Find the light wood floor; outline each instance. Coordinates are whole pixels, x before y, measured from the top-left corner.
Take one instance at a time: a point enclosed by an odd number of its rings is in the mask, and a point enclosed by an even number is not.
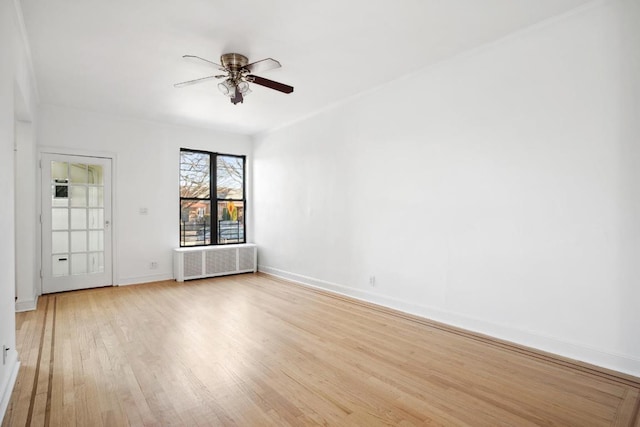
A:
[[[192,426],[227,425],[254,426],[318,425],[405,426],[418,425],[523,426],[536,425],[587,426],[640,426],[640,380],[550,356],[399,313],[259,275],[251,274],[183,283],[169,282],[64,293],[41,297],[37,311],[17,314],[18,348],[22,365],[3,426],[84,426],[159,425]]]

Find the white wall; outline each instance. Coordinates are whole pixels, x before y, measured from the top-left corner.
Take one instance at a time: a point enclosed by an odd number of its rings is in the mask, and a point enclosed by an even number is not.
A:
[[[16,147],[15,178],[15,192],[16,266],[16,311],[22,311],[35,309],[40,287],[39,267],[40,262],[36,239],[39,234],[38,211],[36,195],[37,191],[37,160],[35,138],[33,131],[33,122],[18,120],[15,124],[15,143]]]
[[[247,168],[250,172],[251,150],[252,144],[249,137],[212,131],[123,118],[61,107],[45,105],[41,107],[38,140],[39,147],[67,153],[75,151],[79,154],[101,152],[113,153],[116,157],[115,178],[115,208],[113,217],[116,268],[115,284],[132,284],[172,278],[172,249],[179,245],[179,208],[178,203],[179,149],[183,147],[224,153],[249,155]],[[248,239],[252,239],[251,214],[251,189],[248,185]],[[158,268],[153,270],[149,267],[152,261],[158,262]],[[146,208],[149,214],[141,215],[140,208]]]
[[[32,120],[32,126],[35,122],[34,110],[37,99],[28,64],[28,48],[24,43],[21,30],[21,14],[13,0],[0,0],[0,193],[3,197],[3,201],[0,205],[0,235],[2,239],[0,243],[0,347],[5,346],[9,348],[6,361],[2,364],[2,355],[0,351],[0,421],[4,415],[19,368],[18,355],[16,351],[15,316],[16,276],[16,238],[23,237],[16,228],[15,213],[15,163],[14,149],[16,142],[16,134],[15,129],[19,120]]]
[[[368,93],[311,118],[257,138],[254,153],[255,234],[261,270],[589,362],[640,375],[640,220],[640,130],[639,1],[600,1]],[[368,282],[375,275],[375,288]]]
[[[13,36],[11,30],[13,26],[11,19],[13,13],[11,1],[3,0],[0,3],[0,52],[2,56],[0,62],[0,192],[7,200],[0,204],[0,235],[10,237],[2,239],[0,246],[0,350],[2,345],[15,347],[14,283],[15,275],[14,258],[15,254],[14,245],[13,179],[14,143],[13,127],[14,123],[13,100],[13,56],[11,43]],[[15,355],[13,362],[8,365],[0,364],[0,416],[4,415],[6,408],[7,400],[6,395],[10,393],[10,378],[16,366]]]

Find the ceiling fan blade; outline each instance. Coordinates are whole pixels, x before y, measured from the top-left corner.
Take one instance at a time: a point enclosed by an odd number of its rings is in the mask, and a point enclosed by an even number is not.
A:
[[[231,97],[231,101],[234,105],[238,103],[243,103],[243,96],[237,86],[236,85],[235,91],[235,95],[232,99]]]
[[[200,61],[203,61],[221,70],[224,70],[224,67],[221,65],[206,59],[193,55],[183,55],[184,60],[185,59],[192,60],[196,59]]]
[[[267,58],[262,60],[254,62],[245,66],[244,68],[253,73],[258,73],[281,67],[280,62],[271,58]]]
[[[253,75],[248,75],[246,76],[251,79],[248,80],[256,84],[288,94],[294,91],[294,88],[291,86],[257,76]]]
[[[207,76],[209,77],[205,77],[193,80],[178,83],[174,84],[174,87],[179,88],[181,88],[187,86],[204,82],[213,79],[217,78],[219,76]]]

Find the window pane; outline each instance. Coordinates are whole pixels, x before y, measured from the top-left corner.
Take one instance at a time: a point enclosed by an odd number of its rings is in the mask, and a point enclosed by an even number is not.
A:
[[[87,183],[87,164],[70,164],[70,173],[71,183]]]
[[[56,277],[59,276],[65,276],[69,275],[69,260],[68,255],[53,255],[52,258],[52,276]]]
[[[51,168],[52,182],[59,183],[68,183],[68,164],[65,162],[61,162],[51,161]]]
[[[71,208],[71,229],[87,229],[87,213],[86,209],[80,208]]]
[[[244,169],[243,165],[244,161],[243,157],[225,156],[219,155],[217,158],[217,199],[243,199],[243,191]]]
[[[244,202],[224,201],[218,201],[218,235],[217,244],[244,243]]]
[[[103,169],[101,165],[93,165],[89,164],[91,165],[87,165],[88,169],[88,178],[87,182],[90,184],[95,184],[102,185],[103,183]]]
[[[211,244],[211,203],[208,201],[181,201],[181,208],[180,230],[181,242],[181,246],[206,245]]]
[[[71,255],[71,275],[87,274],[87,255],[85,252],[80,254],[75,254]]]
[[[68,229],[68,208],[53,208],[51,214],[52,212],[52,230],[64,230]]]
[[[104,213],[103,209],[97,208],[95,209],[89,209],[88,211],[89,229],[104,229]]]
[[[180,196],[186,198],[210,198],[210,155],[206,153],[191,152],[183,150],[180,154]]]
[[[57,184],[52,186],[52,207],[63,207],[69,205],[68,200],[68,193],[69,187],[65,184]]]
[[[89,251],[104,251],[104,233],[103,229],[98,231],[89,231]]]
[[[82,207],[87,206],[87,187],[83,186],[70,186],[71,200],[71,206]]]
[[[104,256],[102,252],[97,253],[89,253],[89,273],[100,273],[104,272]]]
[[[85,252],[87,249],[87,231],[71,231],[71,252]]]
[[[56,253],[58,254],[63,253],[67,253],[69,248],[69,235],[67,231],[59,232],[54,231],[52,234],[52,253]]]
[[[103,188],[104,187],[90,187],[88,188],[89,192],[89,195],[88,200],[89,206],[96,206],[100,207],[103,206],[104,200],[103,193],[104,195]]]

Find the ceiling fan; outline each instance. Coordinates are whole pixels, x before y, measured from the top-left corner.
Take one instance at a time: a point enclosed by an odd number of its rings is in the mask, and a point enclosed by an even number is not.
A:
[[[220,58],[221,65],[206,59],[193,55],[184,55],[183,58],[192,60],[193,59],[206,62],[226,74],[213,75],[193,80],[178,83],[173,86],[179,88],[208,81],[212,79],[225,79],[217,85],[221,93],[229,97],[233,104],[243,103],[244,96],[251,92],[249,87],[249,83],[253,83],[288,94],[294,91],[294,87],[284,84],[252,74],[282,67],[276,59],[268,58],[251,63],[248,63],[248,57],[237,53],[225,53]]]

